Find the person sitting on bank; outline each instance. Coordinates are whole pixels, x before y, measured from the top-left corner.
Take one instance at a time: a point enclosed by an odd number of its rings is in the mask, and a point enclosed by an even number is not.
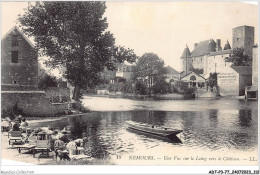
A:
[[[21,119],[22,121],[20,126],[22,131],[25,132],[26,132],[27,126],[28,128],[28,123],[26,122],[26,118],[24,117]]]
[[[54,145],[54,149],[56,156],[56,161],[58,156],[60,157],[60,160],[64,159],[62,158],[67,159],[67,158],[69,159],[67,154],[63,152],[66,150],[66,146],[64,142],[60,139],[60,138],[59,136],[57,140],[55,140]]]
[[[15,119],[14,123],[15,122],[13,126],[12,131],[20,131],[20,124],[18,119]]]

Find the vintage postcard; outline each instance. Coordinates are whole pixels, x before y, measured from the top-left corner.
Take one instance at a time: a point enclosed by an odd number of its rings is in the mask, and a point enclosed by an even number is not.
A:
[[[132,173],[131,166],[145,166],[152,167],[160,165],[173,167],[182,166],[182,172],[189,172],[187,166],[238,166],[232,170],[227,167],[222,170],[215,168],[202,172],[212,174],[259,174],[258,143],[258,21],[259,6],[257,1],[233,1],[229,2],[193,1],[141,2],[123,1],[4,1],[0,3],[2,8],[1,64],[1,174],[31,174],[57,172],[44,166],[58,165],[59,173],[84,173],[79,169],[91,165],[109,165],[116,169],[117,165],[123,165],[129,168],[123,173]],[[78,170],[66,165],[78,165]],[[19,165],[17,171],[11,170]]]

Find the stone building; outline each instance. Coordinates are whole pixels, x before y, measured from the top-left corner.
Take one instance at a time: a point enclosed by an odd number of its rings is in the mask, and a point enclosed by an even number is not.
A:
[[[232,63],[229,62],[225,62],[225,57],[227,57],[233,52],[230,45],[228,40],[222,49],[221,45],[221,40],[216,38],[216,42],[212,39],[207,40],[199,42],[194,44],[194,48],[191,53],[187,45],[181,57],[182,63],[182,70],[188,72],[189,72],[191,68],[204,70],[202,75],[206,78],[209,77],[211,73],[217,73],[221,72],[222,68],[231,66]],[[233,44],[233,48],[242,48],[245,50],[245,54],[252,56],[252,47],[254,44],[254,27],[244,25],[239,27],[233,28],[233,34],[232,38]]]
[[[222,71],[218,74],[217,78],[217,82],[219,89],[220,95],[223,96],[241,96],[245,94],[245,90],[246,86],[251,86],[252,82],[252,67],[250,66],[229,66],[231,67],[226,67],[222,69]]]
[[[243,25],[245,26],[240,26],[235,28],[234,27],[232,31],[233,35],[233,48],[243,48],[245,53],[245,55],[252,56],[252,47],[255,43],[254,42],[254,27],[250,26]]]
[[[1,50],[1,79],[2,85],[16,85],[33,86],[37,86],[38,76],[38,58],[36,50],[35,51],[34,46],[24,34],[15,26],[4,36],[1,42],[2,47]]]

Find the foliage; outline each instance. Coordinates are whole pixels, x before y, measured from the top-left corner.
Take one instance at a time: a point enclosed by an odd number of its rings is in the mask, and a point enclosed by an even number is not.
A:
[[[181,93],[185,95],[188,95],[189,96],[194,94],[196,90],[196,89],[192,87],[190,89],[188,84],[190,83],[181,81],[179,83],[180,94]]]
[[[58,81],[57,83],[56,77],[46,74],[43,75],[43,76],[39,78],[38,85],[39,88],[43,88],[43,89],[47,87],[57,87],[58,85]]]
[[[230,53],[229,57],[226,57],[225,60],[226,62],[230,62],[234,63],[231,65],[238,66],[249,66],[251,65],[252,57],[244,54],[244,49],[240,48],[236,48],[234,50],[233,48],[231,55]]]
[[[140,79],[145,80],[147,80],[148,93],[150,94],[151,89],[153,84],[156,84],[157,81],[161,79],[164,79],[164,74],[168,73],[167,72],[166,67],[165,69],[163,60],[158,57],[159,56],[153,53],[145,53],[145,54],[141,56],[138,60],[137,64],[133,68],[132,81],[135,82]],[[143,88],[139,81],[136,85],[142,89]]]
[[[214,74],[211,74],[208,80],[208,87],[209,85],[212,89],[214,86],[217,86],[217,73],[212,73]]]
[[[190,67],[190,71],[195,72],[197,74],[203,74],[203,69],[200,69],[196,68],[196,69],[192,67]]]
[[[157,94],[159,93],[164,94],[170,92],[171,88],[170,90],[170,84],[165,81],[164,79],[159,79],[161,80],[158,80],[154,86],[152,88],[153,93]]]
[[[115,46],[115,40],[112,34],[106,30],[108,27],[107,19],[103,17],[106,7],[105,2],[95,1],[65,1],[61,2],[55,1],[45,1],[41,2],[37,1],[36,3],[30,4],[23,15],[18,18],[19,22],[21,23],[23,32],[29,36],[34,36],[36,47],[40,52],[41,56],[48,56],[47,65],[52,68],[65,68],[66,72],[64,76],[75,87],[74,92],[73,99],[77,101],[79,98],[80,89],[86,87],[93,87],[103,82],[100,76],[100,72],[104,70],[105,66],[109,70],[115,70],[114,62],[122,62],[125,60],[129,62],[134,62],[137,57],[132,50],[119,46]]]
[[[140,80],[136,82],[135,85],[135,89],[134,90],[136,94],[145,95],[147,94],[147,89],[146,85],[142,80],[141,82]]]

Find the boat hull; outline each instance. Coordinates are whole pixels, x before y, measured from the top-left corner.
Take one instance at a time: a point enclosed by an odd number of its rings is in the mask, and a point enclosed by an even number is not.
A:
[[[128,127],[129,128],[139,131],[151,134],[167,137],[165,136],[169,136],[176,135],[183,131],[184,130],[179,129],[163,128],[161,128],[153,126],[142,124],[130,121],[125,122],[127,123]]]

